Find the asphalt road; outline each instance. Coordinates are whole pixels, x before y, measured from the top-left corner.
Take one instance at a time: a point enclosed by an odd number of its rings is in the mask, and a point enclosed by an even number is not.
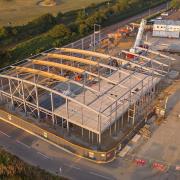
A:
[[[114,161],[110,163],[106,164],[96,164],[75,156],[71,155],[56,147],[26,132],[0,120],[0,146],[2,146],[11,153],[16,155],[20,158],[26,162],[33,165],[38,166],[46,170],[55,174],[62,175],[74,180],[136,180],[144,180],[142,179],[151,180],[165,180],[163,179],[172,180],[178,180],[180,177],[180,173],[169,170],[168,172],[160,172],[153,170],[147,165],[143,167],[137,167],[132,161],[128,161],[123,159],[118,158]]]
[[[50,144],[42,140],[41,140],[34,136],[27,133],[22,130],[2,121],[0,121],[0,145],[4,147],[8,151],[16,155],[25,161],[33,165],[38,166],[51,172],[57,174],[69,177],[70,179],[103,180],[108,180],[115,179],[110,174],[99,171],[94,168],[89,166],[85,166],[78,163],[80,161],[82,161],[82,159],[69,154]]]

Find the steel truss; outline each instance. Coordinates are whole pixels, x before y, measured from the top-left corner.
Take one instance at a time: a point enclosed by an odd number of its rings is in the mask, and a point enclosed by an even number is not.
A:
[[[89,134],[89,140],[93,142],[94,133],[97,137],[97,141],[99,145],[102,143],[102,136],[109,128],[109,135],[118,134],[119,130],[123,128],[125,124],[125,119],[132,127],[139,121],[137,119],[146,118],[150,111],[155,92],[155,86],[161,78],[156,75],[161,75],[160,72],[152,68],[122,59],[99,53],[82,50],[63,48],[60,49],[54,49],[50,52],[41,54],[44,56],[55,59],[54,61],[41,58],[42,59],[36,58],[29,59],[23,64],[13,65],[11,70],[8,73],[0,74],[0,81],[1,83],[0,94],[2,102],[7,101],[15,108],[20,109],[26,114],[30,111],[32,115],[40,121],[42,113],[49,117],[50,115],[53,126],[56,126],[57,122],[56,119],[59,118],[62,120],[62,124],[66,123],[66,129],[69,134],[70,131],[70,124],[73,124],[82,128],[81,133],[83,137],[85,129]],[[83,90],[83,101],[81,102],[53,88],[53,85],[60,83],[65,84],[69,87],[71,83],[80,86]],[[92,81],[98,78],[99,88],[97,90],[89,86],[86,78],[81,82],[76,81],[72,78],[63,77],[63,71],[72,71],[75,75],[78,74],[89,75],[93,77]],[[103,76],[100,70],[104,69],[108,69],[113,72],[123,73],[124,78],[115,81]],[[97,110],[91,106],[95,101],[104,96],[110,100],[110,105],[103,109]],[[59,114],[56,110],[54,99],[55,96],[59,96],[66,101],[62,107],[66,109],[64,114]],[[45,108],[40,105],[40,95],[43,92],[48,92],[50,99],[50,109]],[[87,113],[94,114],[97,118],[97,126],[95,129],[85,124]],[[116,98],[112,97],[107,93],[118,86],[126,90],[124,94]],[[121,67],[116,67],[105,63],[101,61],[97,59],[113,59],[118,61]],[[71,106],[73,102],[80,110],[73,109],[73,116],[80,114],[80,121],[75,122],[72,118],[72,110]],[[86,104],[86,94],[88,90],[95,95],[96,98]],[[93,70],[82,69],[78,64],[85,64],[93,68],[97,68],[97,72],[93,72]],[[101,81],[104,81],[111,84],[111,86],[105,90],[102,89]],[[123,65],[130,63],[136,69],[132,71],[125,69]],[[80,58],[77,54],[98,58],[93,60]],[[141,69],[147,73],[142,79],[137,74]],[[152,61],[158,64],[163,64],[144,57],[145,61]],[[72,61],[71,66],[65,63],[61,60]],[[135,78],[138,82],[132,86],[131,84]],[[108,124],[105,128],[102,128],[102,122]],[[127,80],[130,84],[130,86],[123,85]],[[56,73],[55,68],[59,68],[60,72]],[[60,54],[63,53],[74,53],[70,55]],[[74,62],[76,62],[77,67],[76,68]],[[127,113],[127,118],[125,117],[125,113]],[[57,50],[61,50],[57,54]]]

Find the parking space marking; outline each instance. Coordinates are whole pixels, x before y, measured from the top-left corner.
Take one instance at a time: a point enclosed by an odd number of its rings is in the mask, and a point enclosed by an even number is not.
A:
[[[93,172],[89,172],[90,174],[103,178],[108,180],[112,180],[112,179],[103,175]]]
[[[22,142],[18,140],[15,141],[20,144],[29,149],[31,148],[31,147]]]
[[[42,156],[46,159],[51,159],[49,157],[44,154],[40,152],[36,152]]]
[[[1,131],[0,132],[0,133],[8,137],[12,137],[11,136]]]

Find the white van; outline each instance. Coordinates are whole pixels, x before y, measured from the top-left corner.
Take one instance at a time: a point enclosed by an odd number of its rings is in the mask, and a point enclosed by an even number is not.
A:
[[[161,13],[161,16],[168,16],[169,15],[168,12],[163,12],[165,13]]]
[[[159,20],[162,20],[163,18],[160,16],[155,19]]]

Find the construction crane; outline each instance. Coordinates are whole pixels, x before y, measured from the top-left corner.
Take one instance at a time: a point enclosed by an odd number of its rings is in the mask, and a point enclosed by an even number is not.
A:
[[[130,50],[130,52],[134,53],[138,53],[139,51],[139,50],[135,48],[141,46],[142,42],[142,39],[144,31],[147,21],[144,19],[142,19],[138,32],[137,37],[136,35],[136,39],[134,45]]]

